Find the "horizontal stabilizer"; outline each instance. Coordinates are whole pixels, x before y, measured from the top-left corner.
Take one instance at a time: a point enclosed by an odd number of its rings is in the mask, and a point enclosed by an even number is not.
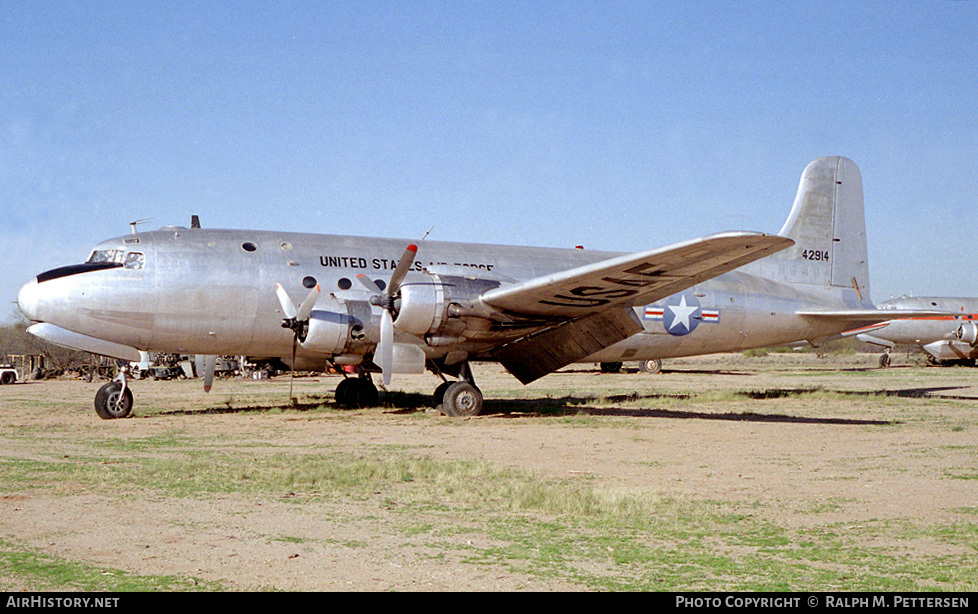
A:
[[[854,322],[863,322],[869,324],[873,322],[885,322],[889,320],[914,320],[920,318],[945,318],[962,315],[953,311],[936,311],[932,309],[842,309],[820,311],[816,309],[809,311],[796,311],[795,315],[803,316],[807,318],[824,318],[838,320],[850,320]]]
[[[923,310],[891,309],[855,309],[851,310],[813,310],[807,311],[803,310],[795,312],[797,316],[848,322],[854,325],[866,325],[894,320],[929,318],[942,318],[960,315],[949,311]]]

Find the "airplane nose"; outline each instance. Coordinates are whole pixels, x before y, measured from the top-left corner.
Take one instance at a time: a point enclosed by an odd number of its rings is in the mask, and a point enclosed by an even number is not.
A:
[[[26,318],[32,321],[39,321],[37,316],[38,296],[38,282],[36,276],[34,279],[23,286],[18,293],[17,303],[20,310]]]

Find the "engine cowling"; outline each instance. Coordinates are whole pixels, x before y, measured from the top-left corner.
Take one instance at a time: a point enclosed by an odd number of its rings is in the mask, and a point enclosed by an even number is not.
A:
[[[394,327],[399,330],[420,336],[433,335],[444,331],[449,320],[455,317],[458,311],[456,306],[469,304],[485,291],[500,286],[499,280],[474,277],[444,276],[429,273],[425,281],[402,284],[400,291],[400,296],[397,303],[397,316],[394,321]]]
[[[978,324],[970,321],[962,324],[958,327],[956,334],[956,338],[960,341],[967,343],[972,346],[978,345]]]
[[[402,285],[397,317],[394,321],[394,325],[397,329],[417,335],[422,335],[437,330],[445,320],[447,307],[445,292],[445,286],[437,281],[429,283],[414,283]]]
[[[305,339],[300,343],[303,348],[316,352],[330,354],[342,353],[346,347],[350,338],[350,331],[352,324],[352,319],[347,315],[339,313],[322,311],[318,312],[314,310],[311,315]]]
[[[326,354],[341,354],[348,349],[353,341],[353,332],[362,328],[362,324],[357,318],[350,314],[346,305],[334,300],[325,300],[321,298],[311,312],[306,333],[300,344],[303,348],[314,352]]]

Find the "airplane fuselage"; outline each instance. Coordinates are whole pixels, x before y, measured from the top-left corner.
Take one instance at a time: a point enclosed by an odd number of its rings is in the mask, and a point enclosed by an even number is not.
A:
[[[89,263],[45,273],[21,292],[19,303],[28,318],[137,349],[176,353],[289,357],[293,335],[281,326],[283,314],[273,289],[280,283],[292,297],[301,297],[318,284],[323,291],[317,307],[350,315],[362,324],[351,343],[335,348],[298,348],[297,363],[308,368],[324,365],[328,354],[358,356],[378,343],[380,308],[369,303],[371,292],[357,281],[357,275],[388,281],[406,244],[406,240],[276,232],[173,227],[115,238],[96,245]],[[827,326],[795,314],[800,306],[839,303],[839,292],[772,281],[778,274],[773,264],[760,261],[695,286],[655,304],[633,306],[644,330],[585,359],[591,362],[640,360],[739,350],[835,334],[842,325],[833,322]],[[432,273],[457,290],[459,298],[471,299],[485,290],[612,258],[618,254],[580,249],[556,249],[426,241],[421,246],[405,283],[430,280]],[[467,312],[448,318],[424,337],[426,358],[441,357],[451,351],[463,351],[477,360],[498,343],[539,327],[540,323],[485,308],[473,316],[474,305]]]

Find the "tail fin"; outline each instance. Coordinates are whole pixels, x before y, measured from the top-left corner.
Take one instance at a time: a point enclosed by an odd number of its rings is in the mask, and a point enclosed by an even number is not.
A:
[[[781,281],[852,290],[843,293],[845,301],[853,306],[871,306],[862,181],[859,169],[851,160],[838,156],[821,158],[810,163],[803,172],[794,204],[788,218],[779,234],[794,240],[796,245],[770,258],[778,262],[778,272]]]

